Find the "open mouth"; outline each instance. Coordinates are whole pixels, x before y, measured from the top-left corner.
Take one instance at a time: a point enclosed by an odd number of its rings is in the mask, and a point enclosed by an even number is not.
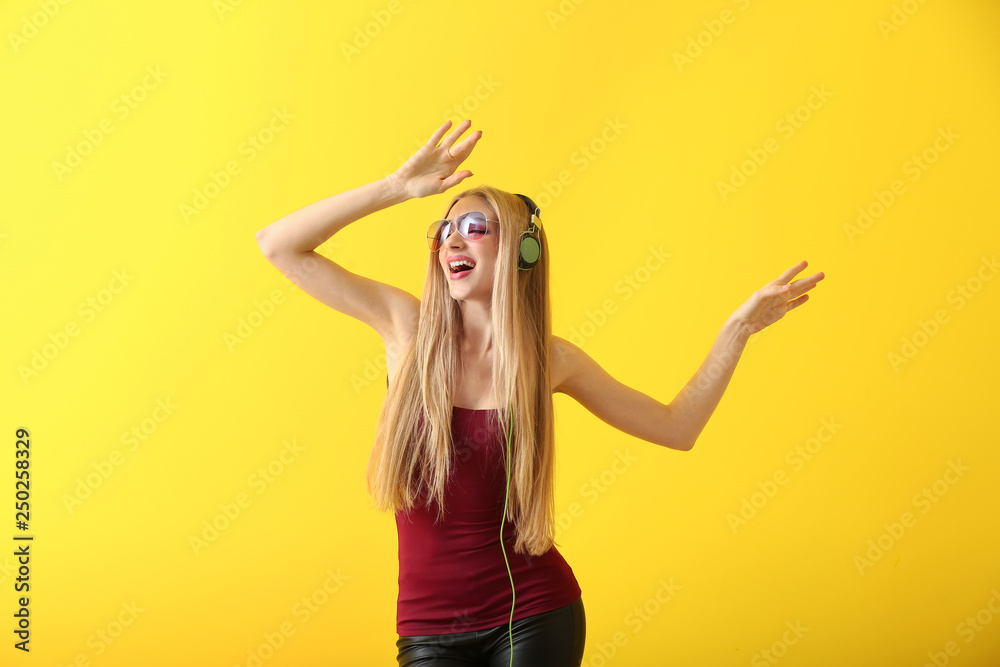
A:
[[[451,275],[450,277],[454,279],[461,278],[469,274],[475,267],[475,263],[469,260],[457,260],[449,263]]]

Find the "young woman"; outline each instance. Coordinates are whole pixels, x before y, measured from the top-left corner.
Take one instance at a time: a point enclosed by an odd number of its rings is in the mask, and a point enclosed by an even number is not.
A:
[[[756,292],[727,319],[705,362],[673,401],[666,405],[615,380],[580,348],[551,333],[548,248],[540,211],[529,198],[483,185],[456,194],[426,235],[430,254],[422,297],[350,272],[315,252],[316,248],[349,223],[404,200],[440,194],[472,175],[470,171],[455,172],[482,137],[481,130],[455,144],[471,123],[465,120],[439,145],[451,122],[445,122],[404,165],[387,177],[311,204],[256,232],[264,257],[315,299],[376,329],[387,347],[387,390],[367,471],[368,488],[380,509],[395,512],[399,538],[399,596],[397,602],[397,658],[399,665],[534,665],[578,667],[582,663],[586,626],[581,590],[573,572],[554,545],[554,454],[552,392],[566,393],[608,424],[638,438],[681,451],[690,450],[722,396],[748,338],[809,299],[805,293],[824,277],[822,273],[788,284],[807,264],[800,262]]]

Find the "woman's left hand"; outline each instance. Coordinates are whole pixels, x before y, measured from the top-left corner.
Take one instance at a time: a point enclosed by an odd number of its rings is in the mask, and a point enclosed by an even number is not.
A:
[[[782,318],[786,312],[804,304],[809,298],[804,294],[826,276],[821,272],[789,284],[790,279],[808,266],[806,261],[802,261],[787,270],[780,276],[757,291],[731,315],[730,319],[740,323],[744,332],[748,335],[758,332]]]

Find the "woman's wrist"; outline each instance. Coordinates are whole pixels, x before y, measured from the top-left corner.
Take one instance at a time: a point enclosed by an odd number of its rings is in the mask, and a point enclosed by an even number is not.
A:
[[[406,188],[405,181],[399,177],[398,173],[393,172],[382,179],[385,196],[392,204],[399,203],[409,200],[413,197]]]
[[[735,316],[730,316],[722,326],[720,333],[728,338],[730,344],[726,347],[745,346],[751,335],[748,324]]]

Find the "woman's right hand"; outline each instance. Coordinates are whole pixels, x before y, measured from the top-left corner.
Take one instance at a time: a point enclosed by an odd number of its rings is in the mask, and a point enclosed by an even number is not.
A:
[[[482,131],[477,131],[453,148],[454,143],[471,124],[469,120],[464,121],[438,146],[438,142],[451,124],[450,120],[444,123],[419,150],[391,175],[397,183],[410,197],[419,198],[442,193],[463,180],[473,175],[468,169],[454,174],[456,168],[469,156],[482,135]]]

